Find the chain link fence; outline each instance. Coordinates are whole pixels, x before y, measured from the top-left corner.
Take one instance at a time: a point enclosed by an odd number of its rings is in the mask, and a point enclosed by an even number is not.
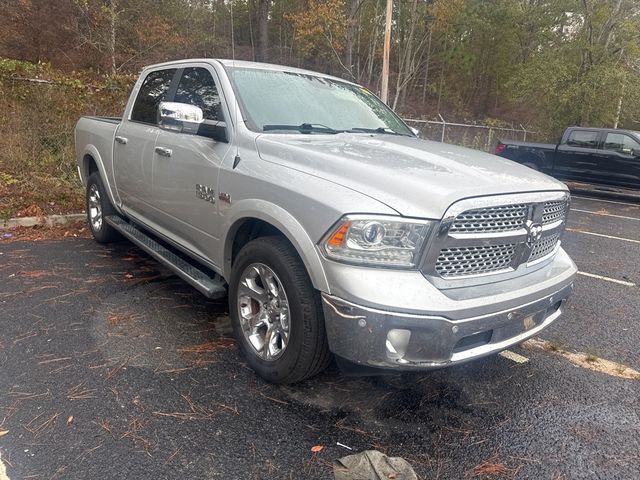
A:
[[[538,132],[531,131],[520,125],[519,128],[503,126],[447,122],[441,115],[439,120],[413,119],[404,119],[407,124],[418,130],[420,138],[454,144],[489,152],[493,152],[499,140],[513,140],[539,142],[545,141],[544,135]]]

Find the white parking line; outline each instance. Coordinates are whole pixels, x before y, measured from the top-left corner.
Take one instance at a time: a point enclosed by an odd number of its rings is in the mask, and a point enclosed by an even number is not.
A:
[[[0,480],[9,480],[9,478],[7,474],[6,473],[6,469],[0,457]]]
[[[640,240],[631,239],[620,237],[596,233],[573,228],[566,228],[566,231],[574,232],[579,233],[611,239],[624,241],[634,243],[640,244]]]
[[[621,202],[617,201],[607,200],[589,197],[587,197],[572,195],[571,199],[572,198],[574,198],[593,201],[600,202],[610,203],[623,205],[627,205],[636,207],[640,207],[640,204],[636,203]]]
[[[505,350],[503,351],[498,354],[504,358],[505,358],[520,364],[528,362],[530,360],[526,357],[516,353],[509,350]]]
[[[624,216],[606,213],[584,210],[573,208],[571,208],[571,211],[596,215],[601,216],[613,217],[616,218],[636,221],[640,221],[640,218]]]
[[[594,278],[614,283],[627,286],[632,287],[636,286],[636,284],[632,282],[625,281],[599,275],[578,271],[578,274],[581,275],[592,278]]]

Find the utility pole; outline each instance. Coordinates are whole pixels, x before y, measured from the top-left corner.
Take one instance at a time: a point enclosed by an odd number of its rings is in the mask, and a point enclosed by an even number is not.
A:
[[[384,103],[388,103],[389,70],[390,45],[391,37],[393,2],[392,0],[387,0],[386,11],[385,33],[384,38],[383,63],[381,89],[381,99]]]

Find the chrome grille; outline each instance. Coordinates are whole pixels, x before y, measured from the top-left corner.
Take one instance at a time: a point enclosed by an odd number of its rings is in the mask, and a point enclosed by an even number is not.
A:
[[[569,196],[563,192],[534,192],[464,199],[454,204],[447,210],[424,258],[421,268],[422,272],[439,288],[456,288],[460,285],[479,285],[487,281],[481,277],[485,274],[493,274],[503,279],[524,273],[530,264],[550,258],[558,246],[564,227],[564,220],[568,212]],[[542,237],[532,244],[533,238],[541,233]]]
[[[449,230],[450,233],[492,233],[517,230],[524,227],[528,216],[528,210],[529,206],[526,204],[517,204],[468,210],[460,214],[456,217]]]
[[[484,274],[503,270],[508,267],[512,260],[515,252],[516,244],[505,244],[503,245],[451,248],[446,248],[441,250],[436,263],[436,270],[442,278]]]
[[[563,219],[565,217],[566,211],[568,204],[566,201],[555,201],[551,202],[545,202],[543,209],[542,223],[545,225],[553,223]]]
[[[542,258],[552,253],[556,246],[558,242],[559,238],[559,234],[555,234],[543,238],[534,244],[528,261],[531,262]]]

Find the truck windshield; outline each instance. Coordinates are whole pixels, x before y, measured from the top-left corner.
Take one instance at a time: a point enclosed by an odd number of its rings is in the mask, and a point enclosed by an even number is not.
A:
[[[327,78],[293,72],[249,68],[231,67],[228,71],[250,126],[253,130],[268,132],[295,132],[305,134],[317,133],[332,134],[348,131],[353,132],[404,135],[413,136],[412,132],[397,115],[368,90],[359,86]]]

